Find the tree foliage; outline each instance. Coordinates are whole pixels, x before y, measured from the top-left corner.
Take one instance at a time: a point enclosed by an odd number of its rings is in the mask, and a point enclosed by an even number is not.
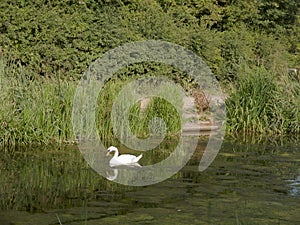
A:
[[[77,79],[87,68],[90,63],[108,50],[124,43],[138,40],[157,39],[168,41],[182,45],[196,52],[199,56],[203,57],[221,81],[236,79],[241,64],[246,63],[253,66],[262,65],[268,69],[276,70],[289,66],[299,66],[300,62],[299,54],[300,50],[299,13],[300,3],[296,0],[202,0],[198,1],[192,0],[185,1],[179,0],[128,0],[124,1],[116,0],[39,0],[35,1],[15,0],[3,0],[0,4],[0,48],[2,55],[12,61],[26,66],[32,77],[41,76],[51,77],[56,76],[67,79]]]

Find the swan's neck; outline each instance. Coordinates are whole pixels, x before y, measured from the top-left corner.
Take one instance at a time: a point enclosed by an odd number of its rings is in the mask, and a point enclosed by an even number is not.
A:
[[[118,150],[116,149],[117,150],[112,150],[114,151],[114,155],[113,158],[117,158],[119,154]]]

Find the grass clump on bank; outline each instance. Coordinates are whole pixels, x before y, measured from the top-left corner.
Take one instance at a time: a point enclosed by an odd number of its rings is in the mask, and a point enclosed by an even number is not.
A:
[[[237,79],[232,92],[226,103],[227,105],[227,128],[229,133],[233,133],[240,132],[245,134],[249,133],[268,134],[300,133],[300,83],[290,78],[287,74],[279,77],[262,67],[257,67],[252,69],[247,68]]]
[[[129,72],[119,71],[114,77],[114,78],[107,82],[98,97],[96,115],[97,113],[97,122],[98,132],[101,139],[113,143],[116,139],[116,135],[120,138],[124,137],[128,138],[131,134],[127,132],[127,118],[129,127],[133,135],[139,138],[147,138],[151,135],[156,134],[162,134],[162,130],[153,130],[150,128],[156,128],[159,126],[165,126],[166,135],[170,137],[179,134],[181,129],[181,125],[180,112],[177,112],[176,107],[165,99],[171,99],[176,102],[179,109],[184,105],[180,93],[177,89],[167,84],[165,84],[154,92],[160,96],[152,96],[149,94],[146,99],[147,103],[144,109],[141,105],[141,98],[137,101],[132,101],[141,90],[144,94],[153,89],[148,90],[144,93],[145,89],[149,88],[148,84],[154,89],[160,85],[146,83],[149,82],[156,82],[156,78],[166,77],[167,70],[171,67],[159,66],[156,65],[151,71],[141,73],[137,71]],[[114,119],[120,117],[120,113],[128,109],[129,106],[129,117],[122,120],[118,119],[112,121],[111,117],[114,109],[115,109]],[[159,117],[165,124],[152,124]],[[138,63],[135,68],[129,68],[129,71],[141,67]],[[118,136],[113,129],[113,125],[118,130],[119,134]],[[134,81],[138,81],[139,85],[135,86]],[[149,64],[144,66],[148,68]],[[174,81],[177,78],[172,77]]]
[[[7,145],[13,145],[17,143],[21,144],[25,144],[33,142],[44,143],[48,143],[53,141],[58,142],[73,139],[73,134],[72,127],[70,123],[70,118],[72,110],[72,100],[75,92],[76,84],[56,79],[37,79],[33,80],[29,78],[27,70],[19,64],[10,63],[1,58],[0,90],[1,92],[0,99],[1,103],[0,112],[0,142]]]
[[[65,81],[60,79],[40,78],[33,79],[26,75],[31,72],[19,64],[13,63],[1,58],[0,89],[1,93],[0,98],[1,103],[0,112],[0,143],[6,145],[37,143],[52,143],[73,142],[77,140],[74,134],[71,120],[74,95],[78,84],[76,81]],[[226,102],[227,110],[227,133],[233,135],[237,133],[250,134],[287,134],[292,133],[299,134],[300,130],[300,83],[287,75],[277,75],[262,67],[248,68],[240,72],[239,78],[232,84],[231,92]],[[180,116],[174,107],[164,99],[155,97],[150,102],[147,108],[142,113],[139,101],[132,105],[130,109],[129,123],[133,134],[140,138],[147,138],[150,133],[149,121],[156,117],[162,118],[166,125],[168,137],[181,133]],[[130,77],[121,75],[109,81],[99,95],[97,104],[96,119],[99,137],[108,144],[117,142],[111,119],[112,106],[122,87],[137,77]],[[164,73],[158,69],[157,75]],[[183,84],[187,89],[189,84]],[[117,124],[120,128],[123,124]]]
[[[0,98],[1,103],[0,112],[0,143],[6,145],[24,144],[33,143],[52,143],[75,142],[76,138],[74,135],[71,119],[72,113],[73,101],[78,82],[74,81],[67,81],[59,79],[41,78],[32,79],[28,74],[29,72],[23,65],[11,63],[1,57],[0,89],[1,93]],[[149,135],[149,121],[155,117],[160,117],[165,121],[167,128],[167,135],[173,135],[178,133],[180,129],[180,118],[174,107],[163,99],[157,98],[153,98],[146,110],[141,112],[138,102],[131,107],[129,121],[130,127],[134,135],[144,138]],[[98,98],[96,116],[96,121],[99,135],[102,140],[108,143],[112,143],[116,140],[111,121],[111,112],[114,101],[122,87],[132,80],[127,77],[122,79],[117,78],[108,82],[100,93]],[[122,126],[122,124],[117,124],[117,126]]]
[[[180,131],[181,127],[180,118],[176,110],[171,104],[160,98],[151,98],[148,106],[145,110],[141,110],[140,106],[140,102],[136,102],[130,109],[128,121],[129,122],[129,126],[133,135],[139,138],[146,138],[155,131],[151,129],[151,125],[150,121],[156,117],[160,118],[165,122],[166,128],[166,136],[172,136],[177,135]],[[121,84],[118,82],[116,83],[108,84],[100,94],[98,100],[97,108],[96,112],[97,116],[97,122],[98,132],[100,139],[107,143],[113,143],[118,142],[111,118],[112,109],[115,97],[119,93],[111,92],[106,92],[107,89],[118,86]],[[116,129],[120,128],[121,129],[119,136],[120,137],[129,137],[129,135],[124,127],[126,122],[122,120],[117,120],[115,126]],[[157,131],[158,134],[161,131]]]

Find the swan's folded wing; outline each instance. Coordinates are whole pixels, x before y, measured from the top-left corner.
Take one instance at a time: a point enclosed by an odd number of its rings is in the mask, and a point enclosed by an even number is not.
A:
[[[128,154],[125,154],[121,155],[115,158],[112,158],[110,161],[110,166],[112,167],[124,165],[130,165],[137,164],[140,159],[142,158],[142,154],[137,157],[133,155]]]
[[[124,155],[120,155],[117,159],[120,164],[128,164],[133,163],[138,161],[136,160],[137,158],[136,156],[128,154],[122,154]]]

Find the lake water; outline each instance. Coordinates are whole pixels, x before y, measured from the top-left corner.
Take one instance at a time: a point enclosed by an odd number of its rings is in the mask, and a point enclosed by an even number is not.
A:
[[[257,144],[225,140],[219,153],[209,168],[202,172],[198,170],[199,162],[206,144],[205,140],[200,141],[197,149],[192,158],[185,167],[172,177],[162,182],[153,185],[142,187],[133,187],[114,183],[99,175],[88,166],[75,146],[62,147],[46,146],[41,148],[31,147],[24,147],[14,150],[2,148],[0,158],[0,207],[0,225],[48,225],[61,224],[65,225],[124,224],[249,224],[300,224],[300,147],[296,138],[288,140],[268,141]]]

